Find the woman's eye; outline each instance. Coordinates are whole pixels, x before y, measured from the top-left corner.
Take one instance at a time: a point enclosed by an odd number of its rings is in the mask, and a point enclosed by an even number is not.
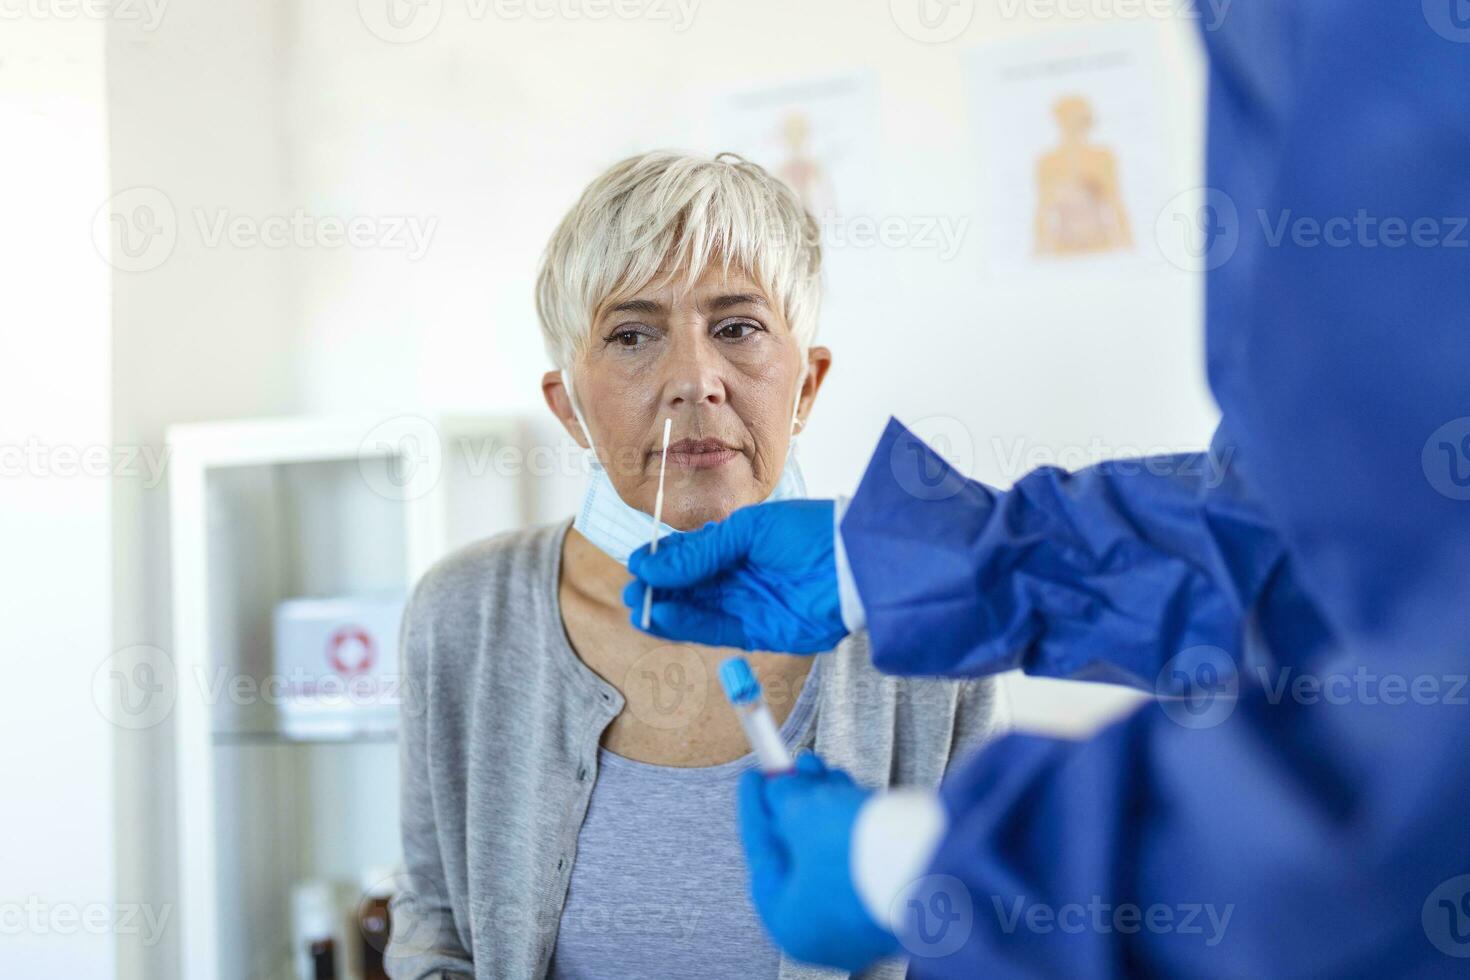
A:
[[[753,333],[763,329],[760,325],[751,321],[726,321],[717,327],[715,335],[721,339],[734,340],[740,340]]]
[[[622,328],[613,332],[605,338],[607,343],[626,348],[635,348],[644,344],[649,338],[647,334],[639,330],[631,328]]]

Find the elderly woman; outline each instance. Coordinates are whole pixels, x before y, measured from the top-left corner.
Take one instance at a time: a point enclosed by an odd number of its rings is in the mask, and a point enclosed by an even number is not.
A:
[[[665,531],[693,529],[751,503],[805,493],[792,449],[832,364],[831,352],[812,343],[818,314],[820,253],[815,223],[790,190],[759,167],[728,154],[712,159],[660,152],[623,160],[594,181],[557,229],[546,252],[538,286],[538,312],[555,370],[541,379],[546,402],[573,438],[595,455],[588,493],[576,520],[512,533],[475,544],[439,562],[417,586],[404,623],[405,700],[402,723],[402,831],[409,880],[394,903],[388,969],[394,978],[449,977],[660,978],[681,977],[800,978],[833,975],[785,960],[766,937],[749,903],[734,810],[737,777],[755,764],[734,713],[722,698],[716,666],[733,651],[670,644],[634,630],[621,600],[629,551],[649,539],[661,465],[666,467]],[[990,681],[897,680],[876,673],[860,634],[817,659],[765,652],[750,657],[787,745],[812,748],[870,785],[937,785],[951,759],[995,734],[998,714]],[[901,977],[903,963],[890,960],[869,975]]]

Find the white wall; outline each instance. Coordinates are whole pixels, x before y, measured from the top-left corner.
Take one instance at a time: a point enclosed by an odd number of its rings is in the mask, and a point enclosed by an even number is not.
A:
[[[0,622],[0,657],[6,678],[0,688],[0,768],[5,780],[0,833],[0,975],[111,978],[114,974],[114,874],[112,730],[93,700],[93,676],[111,651],[109,489],[110,403],[108,312],[110,271],[91,241],[92,215],[107,197],[102,23],[27,15],[0,26],[0,129],[8,147],[0,157],[0,270],[0,362],[8,367],[0,392]]]
[[[107,50],[112,190],[145,197],[174,236],[172,248],[117,271],[114,285],[113,434],[116,443],[162,459],[166,426],[177,423],[292,413],[298,410],[297,321],[291,302],[291,250],[211,236],[218,218],[258,220],[284,211],[289,160],[285,138],[287,22],[284,4],[270,0],[182,0],[162,5],[160,18],[117,18],[109,24]],[[171,909],[162,937],[127,934],[118,936],[119,975],[140,980],[178,976],[178,928],[191,912],[178,907],[173,717],[168,712],[147,726],[116,733],[117,812],[119,896]],[[114,492],[114,646],[149,645],[172,657],[166,471],[120,475]]]

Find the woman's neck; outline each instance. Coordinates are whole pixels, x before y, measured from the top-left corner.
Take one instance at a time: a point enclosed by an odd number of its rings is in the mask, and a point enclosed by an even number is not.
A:
[[[619,610],[623,609],[622,592],[631,576],[625,567],[593,544],[575,528],[570,528],[567,532],[563,555],[562,574],[564,584],[572,589],[583,599],[599,607]]]
[[[737,650],[668,642],[642,633],[632,626],[621,595],[630,577],[628,571],[574,529],[568,529],[563,548],[559,595],[562,618],[571,647],[586,666],[625,695],[626,706],[603,733],[603,747],[627,758],[655,764],[684,767],[716,765],[739,757],[749,749],[737,717],[726,704],[718,678],[718,664]],[[754,652],[748,656],[767,693],[767,702],[778,725],[788,716],[811,668],[813,658]]]

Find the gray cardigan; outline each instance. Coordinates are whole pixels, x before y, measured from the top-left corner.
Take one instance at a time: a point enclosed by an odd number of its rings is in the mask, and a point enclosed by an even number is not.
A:
[[[624,706],[622,694],[579,660],[566,637],[557,600],[561,550],[568,523],[503,534],[465,548],[436,563],[415,588],[402,627],[403,699],[401,721],[402,840],[408,877],[394,900],[387,968],[394,980],[453,977],[540,978],[547,972],[597,766],[601,735]],[[807,740],[823,757],[868,786],[937,786],[948,763],[998,734],[1003,719],[993,682],[894,678],[877,673],[871,664],[864,634],[825,654],[816,717]],[[781,980],[815,980],[843,975],[782,959]],[[865,972],[866,977],[903,977],[903,961],[891,959]]]

